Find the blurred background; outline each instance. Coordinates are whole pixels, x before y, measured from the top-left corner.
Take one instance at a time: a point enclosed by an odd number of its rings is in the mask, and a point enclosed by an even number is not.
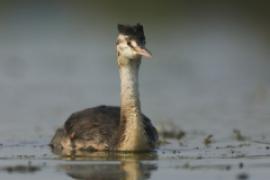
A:
[[[87,1],[77,0],[29,1],[2,0],[0,4],[0,120],[0,140],[12,139],[21,140],[26,140],[52,136],[56,128],[60,126],[72,112],[100,104],[119,105],[119,79],[114,46],[117,32],[117,23],[132,24],[139,22],[144,25],[148,49],[153,52],[153,59],[143,61],[140,76],[140,87],[143,112],[155,122],[173,122],[186,131],[196,131],[210,133],[226,137],[236,128],[250,136],[264,135],[270,137],[270,26],[269,22],[270,12],[270,7],[267,1],[206,1],[174,0],[159,1],[151,0],[123,1],[97,0]]]

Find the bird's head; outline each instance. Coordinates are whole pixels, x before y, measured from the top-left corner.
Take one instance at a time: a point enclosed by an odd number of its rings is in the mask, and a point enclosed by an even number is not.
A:
[[[116,42],[117,55],[118,57],[122,57],[123,59],[134,60],[142,58],[140,57],[151,58],[152,56],[150,52],[150,51],[145,48],[145,38],[142,24],[138,24],[133,26],[129,25],[125,25],[119,24],[118,27],[118,31],[119,33]]]

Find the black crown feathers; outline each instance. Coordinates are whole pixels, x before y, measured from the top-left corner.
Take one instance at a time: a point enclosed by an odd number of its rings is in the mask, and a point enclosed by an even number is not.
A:
[[[142,25],[138,23],[136,25],[132,26],[133,25],[128,25],[118,24],[118,30],[119,34],[122,34],[137,38],[142,44],[145,44],[145,38],[144,34],[143,25]]]

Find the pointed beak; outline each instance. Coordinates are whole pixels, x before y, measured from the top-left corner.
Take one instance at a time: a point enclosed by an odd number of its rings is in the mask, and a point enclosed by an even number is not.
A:
[[[140,55],[146,58],[152,58],[152,56],[151,52],[144,47],[136,46],[138,47],[135,47],[136,52]]]

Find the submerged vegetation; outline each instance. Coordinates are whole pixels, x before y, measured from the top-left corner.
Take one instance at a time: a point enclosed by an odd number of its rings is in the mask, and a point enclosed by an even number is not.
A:
[[[5,171],[9,173],[34,173],[41,170],[42,167],[40,166],[32,165],[31,160],[30,162],[29,160],[27,165],[22,165],[6,166],[1,168],[2,171]]]

